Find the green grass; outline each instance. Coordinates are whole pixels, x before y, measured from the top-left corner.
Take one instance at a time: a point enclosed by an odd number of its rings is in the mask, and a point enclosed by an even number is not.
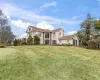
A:
[[[0,48],[0,80],[100,80],[100,50],[90,50],[82,48],[77,47],[55,46],[20,46],[18,47],[12,47],[4,48]]]

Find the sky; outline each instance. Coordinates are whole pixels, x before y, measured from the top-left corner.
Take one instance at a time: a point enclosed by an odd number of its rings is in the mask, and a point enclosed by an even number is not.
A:
[[[19,35],[21,37],[25,37],[26,35],[26,30],[30,24],[31,25],[32,25],[40,28],[53,30],[54,29],[63,27],[65,32],[65,35],[70,35],[76,33],[80,28],[80,23],[86,19],[87,12],[88,13],[92,14],[90,15],[97,19],[98,18],[100,18],[100,0],[0,0],[0,9],[2,9],[2,10],[7,17],[11,26],[12,30],[15,35]]]

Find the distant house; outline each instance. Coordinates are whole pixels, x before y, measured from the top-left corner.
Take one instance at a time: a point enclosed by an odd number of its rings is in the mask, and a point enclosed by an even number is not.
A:
[[[29,26],[26,32],[29,37],[30,34],[33,38],[35,35],[39,35],[37,36],[40,37],[40,44],[53,45],[60,44],[58,45],[67,44],[71,44],[77,46],[79,45],[77,36],[74,35],[70,36],[64,36],[64,32],[63,28],[60,28],[52,30],[38,28],[33,26]]]

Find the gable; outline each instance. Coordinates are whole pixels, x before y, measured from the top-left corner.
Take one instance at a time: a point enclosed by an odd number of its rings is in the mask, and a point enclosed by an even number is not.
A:
[[[27,33],[32,31],[32,27],[31,29],[30,25],[26,31]]]

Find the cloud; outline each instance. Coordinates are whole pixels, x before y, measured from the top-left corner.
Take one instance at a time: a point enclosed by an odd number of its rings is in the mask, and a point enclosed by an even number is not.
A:
[[[72,19],[76,19],[80,17],[81,16],[76,16],[72,17]]]
[[[18,35],[17,34],[16,39],[25,38],[27,38],[27,34],[26,33],[22,33],[24,34]]]
[[[66,19],[57,18],[50,16],[46,16],[39,14],[38,14],[34,11],[26,10],[19,7],[13,4],[7,3],[0,3],[0,7],[6,15],[11,17],[12,19],[12,17],[17,18],[19,18],[21,20],[26,20],[33,23],[36,22],[36,23],[43,22],[44,21],[49,23],[50,24],[58,24],[62,22],[64,23],[62,24],[78,24],[81,22],[79,21],[68,20]],[[54,5],[54,4],[55,3],[51,4]]]
[[[8,19],[10,19],[10,16],[7,16]]]
[[[39,23],[35,26],[43,29],[47,29],[52,30],[54,29],[54,27],[46,22],[43,22]]]
[[[18,37],[21,38],[27,38],[27,34],[25,33],[20,36]]]
[[[54,2],[47,3],[41,6],[40,9],[44,9],[52,6],[55,7],[56,5],[56,1],[52,1]]]
[[[27,29],[29,25],[33,25],[32,24],[27,22],[23,22],[22,20],[11,20],[11,24],[12,24],[17,27],[24,29]]]
[[[22,29],[27,29],[29,25],[32,25],[32,23],[24,22],[21,20],[11,20],[11,24],[12,24],[17,27],[21,28],[20,31],[22,31]],[[41,23],[37,23],[36,27],[40,28],[45,29],[53,30],[54,28],[54,27],[46,22],[39,22]]]
[[[72,35],[77,33],[77,31],[70,31],[72,32],[68,32],[67,35]]]

